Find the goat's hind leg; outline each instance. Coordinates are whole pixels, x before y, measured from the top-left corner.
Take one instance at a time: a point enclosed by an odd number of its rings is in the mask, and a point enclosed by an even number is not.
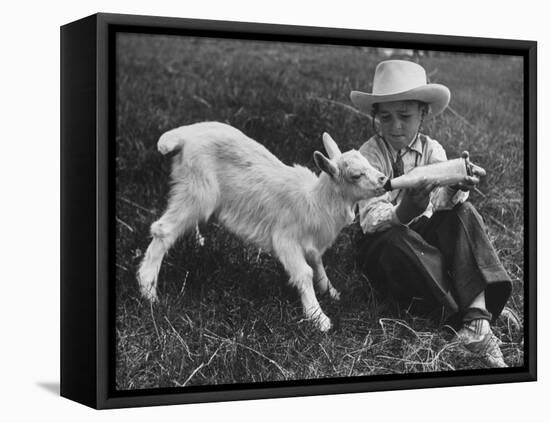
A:
[[[314,322],[314,323],[320,331],[325,332],[331,328],[331,321],[324,313],[321,308],[316,297],[313,286],[313,271],[307,262],[300,246],[292,242],[278,239],[278,242],[274,242],[274,251],[290,276],[290,284],[296,287],[299,292],[304,312],[306,318]]]
[[[198,217],[188,211],[172,206],[166,211],[162,217],[151,225],[151,234],[153,238],[140,265],[137,276],[141,295],[152,302],[158,300],[157,293],[158,275],[163,258],[178,237],[182,235],[190,229],[196,227],[198,221]]]

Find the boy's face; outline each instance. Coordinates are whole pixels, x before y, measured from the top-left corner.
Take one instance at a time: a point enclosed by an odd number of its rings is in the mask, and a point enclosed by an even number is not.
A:
[[[395,102],[379,103],[377,106],[377,111],[376,115],[379,120],[382,134],[384,138],[394,149],[399,150],[407,146],[412,141],[418,130],[422,120],[422,112],[419,101],[397,101]]]

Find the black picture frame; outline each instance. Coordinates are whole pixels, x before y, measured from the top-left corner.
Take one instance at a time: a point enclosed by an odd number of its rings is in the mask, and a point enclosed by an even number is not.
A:
[[[529,381],[537,380],[536,336],[536,238],[536,180],[537,44],[533,41],[526,41],[324,28],[110,14],[99,13],[61,27],[61,395],[96,409],[344,393]],[[114,191],[112,187],[114,146],[109,142],[114,132],[113,105],[116,83],[113,73],[115,33],[128,31],[149,34],[188,35],[244,39],[419,49],[458,52],[511,54],[524,57],[525,211],[524,275],[525,285],[525,354],[523,367],[464,371],[441,374],[437,373],[377,376],[223,386],[182,389],[163,388],[134,391],[117,391],[113,389],[113,286],[109,283],[113,269],[113,217]]]

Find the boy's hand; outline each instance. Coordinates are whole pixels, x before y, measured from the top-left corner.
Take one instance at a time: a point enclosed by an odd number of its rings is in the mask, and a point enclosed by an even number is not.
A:
[[[468,191],[472,189],[477,185],[478,185],[480,180],[478,176],[468,176],[461,182],[451,186],[453,189],[457,190]]]
[[[396,210],[397,216],[401,223],[405,224],[407,223],[424,212],[428,206],[430,199],[430,195],[433,189],[437,187],[438,183],[428,182],[427,180],[423,180],[417,188],[411,189],[407,189],[404,194],[403,198]]]
[[[486,171],[482,168],[474,164],[469,161],[469,154],[466,150],[462,154],[462,156],[466,161],[468,169],[469,175],[465,177],[464,181],[452,186],[456,190],[468,191],[478,185],[481,177],[486,176]]]

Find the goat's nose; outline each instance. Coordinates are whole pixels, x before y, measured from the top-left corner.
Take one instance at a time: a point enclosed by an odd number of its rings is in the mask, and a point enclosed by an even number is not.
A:
[[[384,175],[380,175],[378,178],[378,182],[383,186],[387,181],[388,179],[389,178]]]

